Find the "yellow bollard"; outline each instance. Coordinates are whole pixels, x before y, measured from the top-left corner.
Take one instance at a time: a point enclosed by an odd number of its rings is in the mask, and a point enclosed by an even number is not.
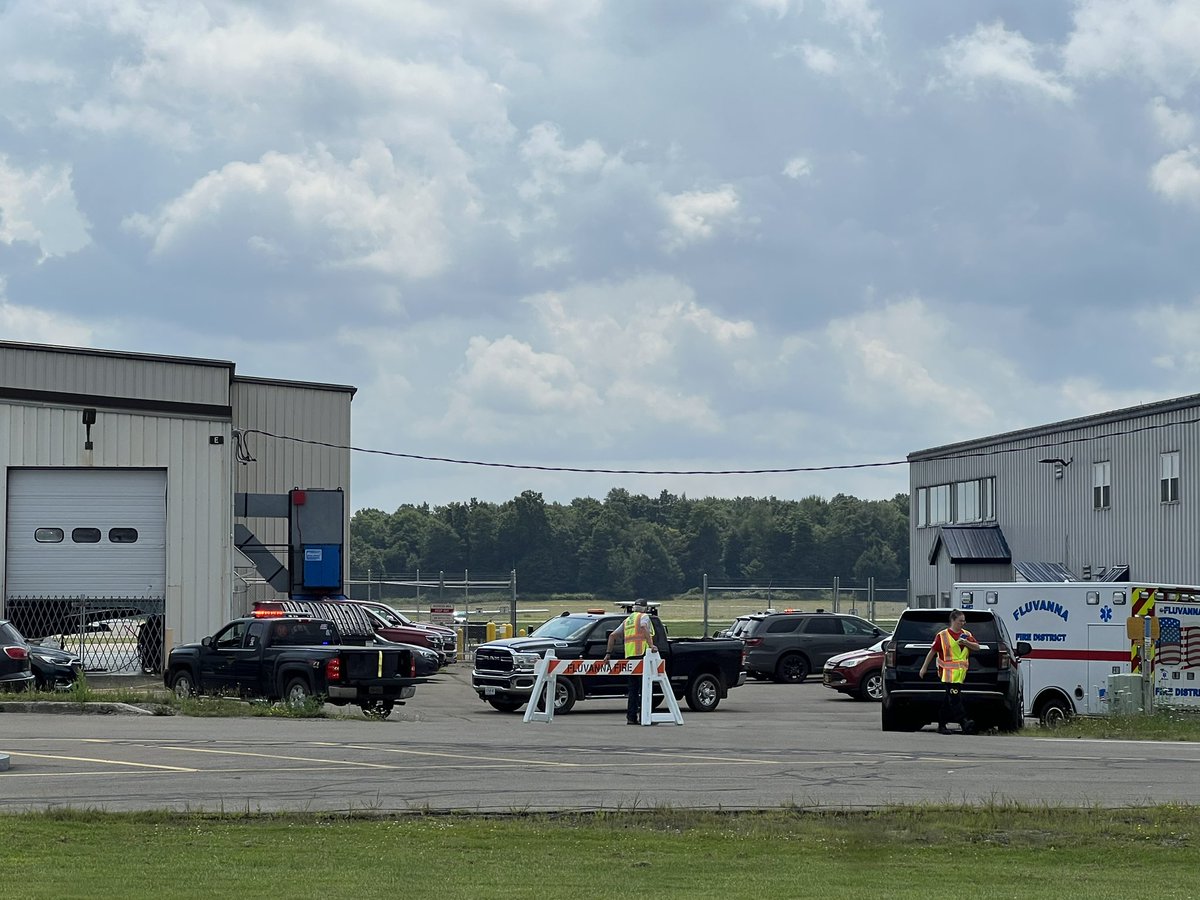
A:
[[[458,633],[457,643],[461,653],[465,653],[467,646],[467,634],[466,627],[464,626],[457,629]]]
[[[503,628],[503,637],[507,639],[512,637],[512,627],[511,623],[506,623],[502,626]]]
[[[486,642],[493,642],[496,638],[496,623],[489,621],[486,626]]]
[[[525,628],[521,628],[518,632],[519,636],[523,637],[527,635],[526,629]]]

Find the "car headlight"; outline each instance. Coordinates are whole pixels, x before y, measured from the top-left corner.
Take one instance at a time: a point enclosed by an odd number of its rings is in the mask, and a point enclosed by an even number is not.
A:
[[[535,667],[541,658],[538,654],[528,653],[519,653],[514,655],[514,669],[524,671],[532,671]]]

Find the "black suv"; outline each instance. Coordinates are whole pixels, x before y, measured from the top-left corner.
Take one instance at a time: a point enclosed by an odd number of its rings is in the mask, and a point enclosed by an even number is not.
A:
[[[812,671],[821,669],[829,658],[847,651],[865,648],[878,641],[885,632],[858,616],[834,614],[819,611],[812,613],[785,612],[752,615],[748,626],[739,634],[745,645],[743,665],[750,676],[797,684],[803,682]]]
[[[890,642],[886,645],[883,674],[882,729],[886,731],[914,731],[936,720],[944,695],[935,662],[931,664],[924,679],[920,678],[919,671],[938,633],[948,626],[950,609],[907,609],[901,614]],[[967,628],[981,646],[981,650],[971,652],[962,694],[966,713],[981,728],[995,727],[1002,731],[1015,731],[1023,726],[1023,701],[1018,659],[1032,650],[1027,642],[1013,643],[1002,621],[991,610],[964,610]]]

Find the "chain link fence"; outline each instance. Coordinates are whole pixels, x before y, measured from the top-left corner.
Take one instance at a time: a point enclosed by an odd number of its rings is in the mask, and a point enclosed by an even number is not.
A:
[[[139,598],[9,598],[4,607],[3,618],[8,619],[27,640],[58,647],[80,657],[87,674],[138,675],[161,673],[165,654],[164,601]]]
[[[727,627],[738,617],[767,611],[826,612],[856,615],[889,630],[908,605],[909,589],[896,587],[882,588],[870,583],[866,585],[844,585],[837,577],[831,585],[807,586],[727,580],[720,583],[710,583],[706,576],[700,590],[707,616],[709,633]]]

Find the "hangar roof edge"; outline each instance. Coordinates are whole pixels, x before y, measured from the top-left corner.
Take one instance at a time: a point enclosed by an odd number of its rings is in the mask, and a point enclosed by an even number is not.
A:
[[[1148,403],[1116,410],[1056,422],[934,447],[909,453],[907,459],[910,463],[924,461],[958,451],[987,447],[1021,440],[1055,435],[1079,428],[1125,421],[1143,416],[1189,409],[1200,409],[1200,393],[1182,397]]]

